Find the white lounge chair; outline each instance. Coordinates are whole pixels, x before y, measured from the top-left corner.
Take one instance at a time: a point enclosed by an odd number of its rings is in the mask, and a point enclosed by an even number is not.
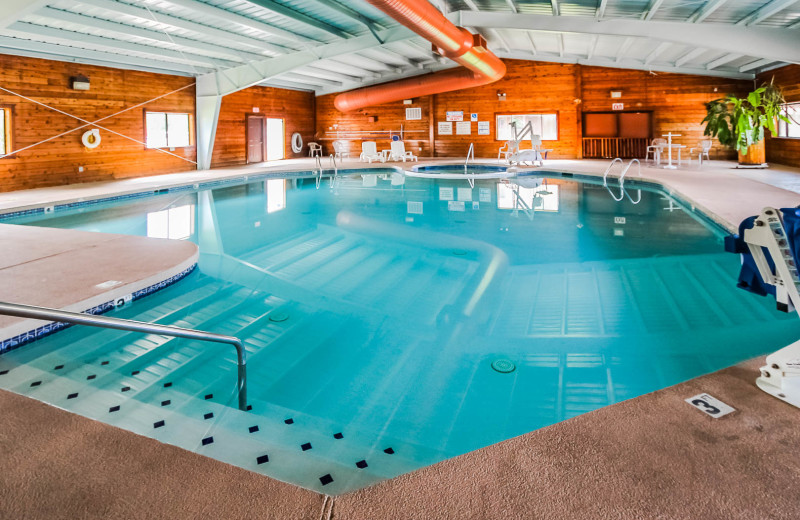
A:
[[[519,151],[519,141],[514,140],[510,140],[505,142],[505,144],[500,147],[498,153],[498,162],[502,161],[501,160],[501,156],[508,163],[510,157],[515,154]]]
[[[360,161],[366,161],[371,164],[373,160],[378,160],[381,162],[385,162],[385,157],[377,151],[377,146],[376,142],[372,141],[363,141],[362,144],[362,151],[359,158]]]
[[[334,153],[335,157],[341,159],[350,157],[350,152],[346,142],[344,141],[334,141],[333,143]]]
[[[406,163],[406,160],[417,161],[417,156],[413,155],[413,153],[405,150],[405,146],[403,141],[392,141],[391,146],[390,159],[396,161],[401,160]]]
[[[704,155],[709,161],[710,159],[709,153],[713,145],[713,140],[709,139],[701,140],[698,147],[692,148],[690,149],[689,154],[690,162],[692,156],[697,152],[699,164],[702,165]]]
[[[322,146],[315,142],[310,142],[308,143],[309,151],[309,157],[320,156],[322,155]]]

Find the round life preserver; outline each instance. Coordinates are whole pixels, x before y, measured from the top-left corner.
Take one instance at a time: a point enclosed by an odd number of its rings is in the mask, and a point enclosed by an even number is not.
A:
[[[291,145],[293,153],[299,153],[302,151],[303,143],[302,137],[300,133],[296,132],[292,136],[291,141]]]
[[[86,131],[82,136],[82,142],[85,147],[91,149],[98,147],[101,141],[101,137],[98,129],[94,129]]]

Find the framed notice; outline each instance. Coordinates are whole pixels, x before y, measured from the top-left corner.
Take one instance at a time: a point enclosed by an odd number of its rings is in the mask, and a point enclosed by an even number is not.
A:
[[[490,122],[488,121],[479,121],[478,124],[478,135],[490,135]]]
[[[446,120],[454,122],[463,121],[464,117],[464,115],[463,111],[447,111],[446,114]]]
[[[456,135],[471,135],[471,121],[461,121],[456,123]]]
[[[471,121],[476,122],[478,121],[478,114],[476,113],[471,113]]]
[[[624,103],[612,103],[612,110],[624,110]]]
[[[441,122],[441,120],[438,124],[438,135],[453,135],[453,126],[452,122]]]

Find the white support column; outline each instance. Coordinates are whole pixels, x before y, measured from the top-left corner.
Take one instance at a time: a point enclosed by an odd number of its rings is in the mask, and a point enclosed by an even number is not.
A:
[[[201,82],[213,81],[214,76],[212,75],[198,77],[196,104],[196,132],[197,170],[206,170],[211,168],[211,163],[222,98],[222,95],[199,95],[203,91],[208,92],[212,90],[207,87],[201,89]]]

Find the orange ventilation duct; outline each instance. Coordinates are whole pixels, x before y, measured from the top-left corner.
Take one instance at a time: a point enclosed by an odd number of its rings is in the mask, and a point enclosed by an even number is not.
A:
[[[366,0],[371,4],[386,13],[397,21],[431,42],[438,53],[466,67],[466,69],[455,69],[363,88],[341,94],[336,97],[334,103],[337,109],[344,112],[379,104],[484,85],[497,81],[506,74],[505,64],[495,55],[487,50],[485,40],[479,35],[474,35],[465,29],[455,26],[427,0]]]

